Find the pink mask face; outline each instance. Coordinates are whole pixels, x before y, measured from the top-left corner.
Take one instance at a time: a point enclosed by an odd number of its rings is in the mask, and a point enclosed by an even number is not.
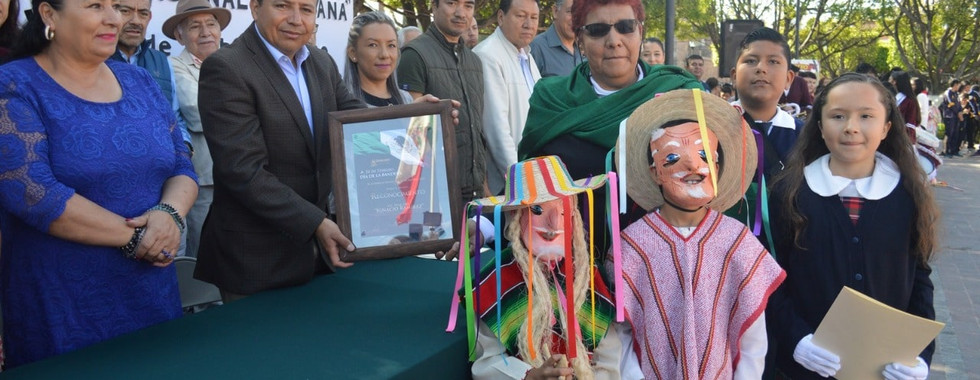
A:
[[[672,204],[685,210],[697,210],[709,203],[714,197],[714,190],[698,124],[694,121],[654,131],[650,145],[654,164],[650,168],[651,174],[657,183],[661,185],[664,198]],[[713,159],[717,160],[718,141],[716,136],[709,128],[708,133],[708,145],[712,151]]]
[[[529,209],[521,210],[526,215],[521,220],[522,234],[521,239],[526,247],[530,247],[537,260],[544,262],[557,261],[564,257],[565,251],[564,218],[561,200],[554,200],[538,205],[541,211],[540,216]],[[530,242],[528,242],[528,220],[532,228]]]

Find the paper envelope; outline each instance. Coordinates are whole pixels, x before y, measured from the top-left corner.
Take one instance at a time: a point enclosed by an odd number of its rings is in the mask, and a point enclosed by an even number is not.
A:
[[[844,380],[882,379],[882,372],[887,364],[897,362],[912,366],[918,365],[916,358],[921,352],[942,330],[945,324],[909,314],[891,307],[848,287],[844,287],[827,313],[814,334],[812,342],[838,355],[841,359],[841,368],[834,377]]]

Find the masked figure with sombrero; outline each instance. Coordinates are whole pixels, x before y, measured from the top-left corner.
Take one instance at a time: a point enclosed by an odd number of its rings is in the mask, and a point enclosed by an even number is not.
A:
[[[470,296],[467,307],[473,378],[478,379],[541,379],[545,378],[608,379],[636,378],[641,375],[634,356],[630,362],[623,357],[632,353],[622,340],[631,340],[626,323],[614,322],[614,305],[609,291],[595,265],[594,239],[587,240],[587,234],[602,233],[588,228],[605,215],[595,215],[591,207],[585,227],[576,197],[586,196],[591,204],[605,201],[593,198],[592,191],[606,184],[607,176],[603,174],[575,181],[571,179],[564,165],[556,155],[525,160],[510,167],[504,196],[479,199],[470,203],[469,208],[479,213],[492,212],[497,233],[495,256],[479,273],[478,283],[465,287],[463,293]],[[499,249],[500,236],[510,242],[510,247]],[[502,212],[507,218],[504,234],[500,234]],[[463,252],[460,266],[468,262],[469,252]]]
[[[638,107],[625,122],[625,134],[621,136],[619,166],[628,194],[649,213],[622,230],[622,274],[625,284],[620,290],[633,334],[634,346],[645,379],[759,379],[762,374],[767,346],[764,312],[768,297],[785,278],[785,273],[744,224],[721,213],[738,201],[748,186],[756,165],[754,138],[737,111],[718,97],[696,90],[676,90],[661,95]]]

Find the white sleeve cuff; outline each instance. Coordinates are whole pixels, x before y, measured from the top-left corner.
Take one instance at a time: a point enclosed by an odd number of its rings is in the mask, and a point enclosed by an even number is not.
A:
[[[494,241],[495,239],[495,228],[493,222],[484,216],[482,215],[478,215],[471,218],[472,221],[477,222],[477,218],[479,218],[479,224],[478,222],[480,232],[483,238],[482,243],[483,241],[484,245]]]

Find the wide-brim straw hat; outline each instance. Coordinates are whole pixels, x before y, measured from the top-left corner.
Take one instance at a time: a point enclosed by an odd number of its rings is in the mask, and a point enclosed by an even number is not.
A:
[[[502,211],[507,211],[539,204],[577,194],[600,187],[606,183],[606,174],[601,174],[577,180],[572,180],[564,164],[558,156],[544,156],[530,159],[511,165],[507,173],[505,192],[504,196],[493,196],[472,201],[473,204],[485,207],[501,206]]]
[[[720,175],[717,181],[716,197],[707,205],[713,209],[723,212],[738,202],[743,196],[755,173],[758,155],[755,138],[739,112],[731,105],[719,97],[699,90],[681,89],[665,93],[640,105],[626,120],[625,131],[619,138],[623,140],[617,146],[625,146],[626,170],[617,158],[618,170],[627,176],[626,186],[629,196],[640,206],[650,212],[662,205],[664,201],[660,186],[656,183],[649,169],[649,146],[653,131],[672,121],[683,120],[698,121],[694,95],[702,98],[705,126],[716,134],[721,152]]]
[[[215,16],[220,26],[220,30],[224,30],[230,22],[231,14],[229,10],[222,8],[216,8],[207,0],[179,0],[176,7],[176,13],[170,17],[163,23],[162,30],[165,35],[172,39],[176,39],[174,31],[177,26],[187,17],[204,13],[209,13]]]

